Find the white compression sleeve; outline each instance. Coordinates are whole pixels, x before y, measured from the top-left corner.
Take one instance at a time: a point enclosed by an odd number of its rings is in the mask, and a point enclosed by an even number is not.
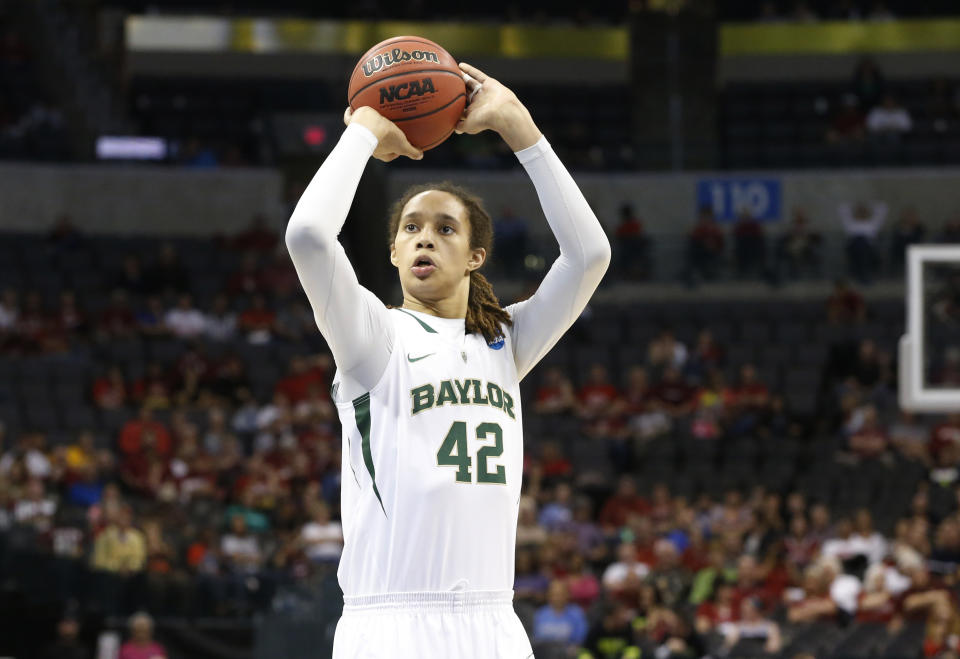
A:
[[[516,153],[534,184],[547,221],[559,245],[560,254],[534,295],[530,298],[507,308],[514,320],[511,332],[518,375],[521,380],[561,337],[577,318],[594,292],[608,267],[611,254],[609,242],[601,225],[573,179],[554,152],[545,138],[541,138],[535,145]]]
[[[373,293],[361,286],[337,236],[345,221],[364,169],[377,144],[377,138],[365,127],[352,125],[347,127],[336,146],[324,162],[302,195],[290,219],[285,236],[287,246],[301,282],[311,304],[316,322],[328,344],[339,369],[348,377],[367,390],[373,387],[384,372],[392,350],[393,332],[386,307]]]

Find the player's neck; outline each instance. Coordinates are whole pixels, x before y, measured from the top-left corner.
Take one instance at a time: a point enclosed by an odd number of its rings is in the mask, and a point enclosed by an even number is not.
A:
[[[421,300],[405,292],[402,308],[423,313],[441,318],[462,319],[466,317],[468,297],[468,290],[463,292],[459,291],[455,295],[436,300]]]

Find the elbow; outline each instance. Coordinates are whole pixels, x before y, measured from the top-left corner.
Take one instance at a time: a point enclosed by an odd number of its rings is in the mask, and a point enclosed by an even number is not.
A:
[[[598,280],[605,274],[609,267],[612,255],[610,243],[605,234],[601,233],[597,242],[584,252],[584,267],[585,271],[595,275]]]
[[[330,240],[322,230],[303,221],[295,215],[290,219],[285,234],[285,242],[290,255],[294,259],[305,253],[315,254],[328,248]]]

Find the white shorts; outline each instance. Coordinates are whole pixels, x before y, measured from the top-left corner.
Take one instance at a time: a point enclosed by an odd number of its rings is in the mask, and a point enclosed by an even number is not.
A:
[[[533,655],[531,645],[521,622],[513,610],[513,591],[470,591],[466,592],[427,592],[395,593],[370,596],[346,597],[342,616],[336,628],[332,659],[530,659]]]

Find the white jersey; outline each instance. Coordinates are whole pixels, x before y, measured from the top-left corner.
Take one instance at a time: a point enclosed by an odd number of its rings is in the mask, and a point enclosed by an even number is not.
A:
[[[339,371],[334,381],[334,395],[343,428],[341,501],[344,547],[337,574],[346,597],[406,592],[509,591],[513,587],[515,540],[523,461],[522,428],[519,382],[508,327],[503,340],[489,345],[480,334],[464,334],[464,319],[446,319],[394,308],[388,313],[395,332],[391,357],[379,382],[368,393],[351,400],[341,400],[337,393],[341,379]]]

